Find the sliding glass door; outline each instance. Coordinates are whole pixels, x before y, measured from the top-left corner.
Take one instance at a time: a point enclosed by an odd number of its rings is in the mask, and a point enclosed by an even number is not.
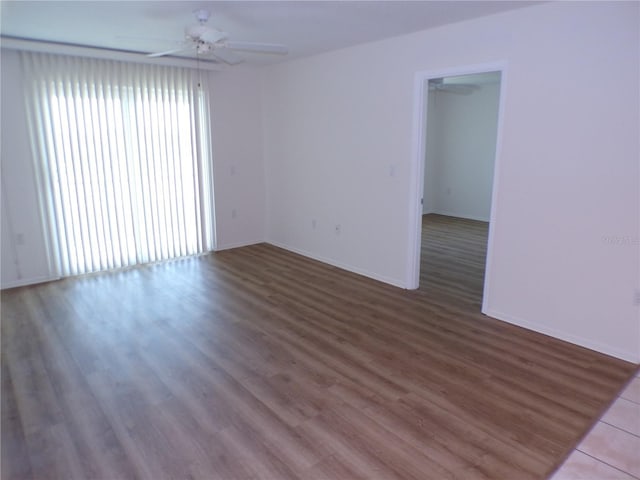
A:
[[[38,152],[41,191],[50,233],[53,259],[59,275],[65,276],[117,268],[207,252],[214,248],[212,175],[209,139],[209,116],[206,84],[190,69],[40,54],[24,53],[23,63],[32,87],[28,99],[33,140]]]

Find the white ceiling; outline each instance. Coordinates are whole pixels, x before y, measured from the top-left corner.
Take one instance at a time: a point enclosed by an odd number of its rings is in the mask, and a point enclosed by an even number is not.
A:
[[[196,23],[192,11],[202,8],[209,10],[212,15],[208,24],[220,30],[228,32],[230,40],[275,43],[282,43],[289,47],[290,53],[286,56],[242,54],[249,64],[268,64],[390,37],[531,5],[540,2],[510,1],[230,1],[27,1],[1,0],[0,5],[0,33],[5,36],[147,53],[175,48],[184,37],[184,27]]]

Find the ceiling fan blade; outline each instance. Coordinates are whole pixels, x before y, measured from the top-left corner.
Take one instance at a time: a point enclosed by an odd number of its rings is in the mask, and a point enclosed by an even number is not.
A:
[[[182,48],[178,48],[156,53],[147,54],[146,56],[150,58],[154,58],[158,57],[165,56],[184,51],[190,50],[190,48],[180,47]]]
[[[199,39],[207,43],[213,44],[218,42],[227,38],[227,33],[210,28],[203,31],[200,36]]]
[[[278,54],[284,55],[288,53],[288,49],[285,45],[253,42],[231,41],[226,41],[224,44],[225,47],[230,49],[257,53]]]
[[[161,37],[140,36],[130,35],[116,35],[115,38],[119,40],[133,41],[154,42],[157,44],[159,43],[172,44],[178,44],[183,42],[181,41],[176,41]]]
[[[216,48],[213,52],[213,56],[217,58],[230,65],[234,65],[242,62],[244,59],[230,50],[225,48]]]

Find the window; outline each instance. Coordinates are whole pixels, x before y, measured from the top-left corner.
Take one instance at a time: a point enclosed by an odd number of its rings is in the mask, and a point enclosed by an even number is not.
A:
[[[189,69],[30,53],[23,53],[23,63],[32,87],[29,98],[31,125],[38,154],[42,202],[47,213],[53,262],[59,275],[74,275],[203,253],[213,248],[213,210],[207,90],[196,72]]]

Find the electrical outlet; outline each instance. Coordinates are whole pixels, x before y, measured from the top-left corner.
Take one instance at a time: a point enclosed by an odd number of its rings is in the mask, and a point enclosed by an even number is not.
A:
[[[15,244],[21,246],[25,244],[25,238],[23,233],[19,233],[15,235]]]
[[[341,226],[340,224],[336,224],[335,229],[336,236],[337,234],[338,236],[341,232]]]
[[[237,217],[237,213],[236,209],[232,209],[231,214],[232,219],[238,218]]]

